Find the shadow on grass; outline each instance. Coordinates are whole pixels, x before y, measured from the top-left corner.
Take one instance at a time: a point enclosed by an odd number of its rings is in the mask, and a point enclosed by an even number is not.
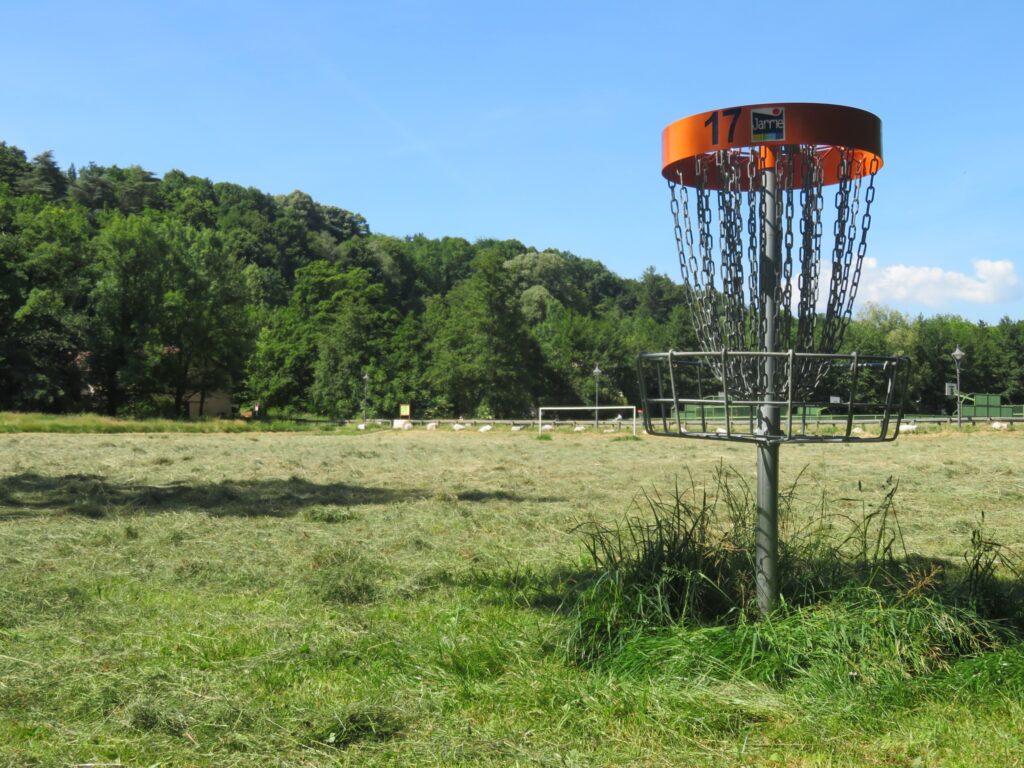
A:
[[[785,579],[782,602],[791,609],[827,602],[838,595],[859,590],[871,590],[883,601],[897,602],[922,595],[952,606],[971,605],[980,615],[992,618],[1012,630],[1024,636],[1024,581],[989,572],[978,584],[978,572],[969,562],[911,554],[889,562],[883,575],[877,568],[843,565],[834,558],[811,559],[800,563],[798,576],[816,573],[824,576],[815,586],[802,579]],[[577,566],[537,570],[505,568],[490,570],[472,570],[456,574],[444,573],[433,578],[433,584],[482,590],[491,604],[514,604],[527,608],[557,612],[571,612],[607,580],[608,572],[582,563]],[[757,612],[754,603],[754,571],[741,566],[732,582],[733,594],[712,590],[705,594],[702,615],[680,616],[686,605],[678,593],[668,599],[671,605],[661,605],[652,624],[671,625],[681,620],[696,626],[711,626],[736,621],[743,611]],[[623,591],[635,590],[640,603],[644,602],[642,595],[652,586],[649,577],[631,574],[619,584]],[[677,586],[668,579],[657,579],[656,589],[672,592]],[[722,600],[708,600],[709,594]]]
[[[597,573],[594,569],[567,567],[536,569],[528,567],[506,567],[494,569],[481,569],[475,568],[459,572],[442,571],[433,574],[425,582],[425,586],[442,586],[468,589],[482,593],[484,602],[493,605],[514,605],[518,607],[542,610],[558,613],[564,610],[575,602],[580,592],[596,581]]]
[[[507,501],[515,503],[531,502],[538,503],[555,503],[567,501],[566,497],[542,495],[534,496],[525,496],[519,493],[502,490],[487,491],[473,490],[457,491],[453,497],[459,501],[468,501],[472,502],[485,501]]]
[[[387,504],[431,498],[431,492],[420,489],[401,489],[336,483],[320,484],[299,478],[233,481],[205,484],[174,483],[162,485],[128,484],[113,483],[98,475],[77,474],[54,476],[27,473],[4,478],[0,483],[0,522],[48,514],[71,514],[92,518],[103,518],[110,514],[154,514],[172,511],[199,510],[214,516],[253,516],[290,517],[307,508],[321,506],[345,507],[376,504]],[[459,496],[459,500],[471,502],[504,501],[522,502],[534,499],[499,491],[471,491]]]

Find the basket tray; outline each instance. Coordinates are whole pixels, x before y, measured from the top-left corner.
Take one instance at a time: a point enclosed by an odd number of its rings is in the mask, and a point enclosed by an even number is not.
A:
[[[898,356],[741,351],[691,352],[675,351],[639,354],[637,363],[641,389],[644,428],[651,435],[759,443],[818,443],[881,442],[897,438],[910,371],[910,358]]]

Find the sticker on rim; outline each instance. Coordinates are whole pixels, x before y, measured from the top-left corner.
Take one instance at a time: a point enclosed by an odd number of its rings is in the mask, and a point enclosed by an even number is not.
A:
[[[771,141],[785,141],[785,107],[766,107],[751,110],[751,138],[753,143]]]

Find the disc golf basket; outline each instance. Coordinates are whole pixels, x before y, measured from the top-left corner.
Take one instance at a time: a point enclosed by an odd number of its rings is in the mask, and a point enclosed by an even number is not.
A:
[[[638,363],[645,430],[654,435],[756,443],[757,449],[757,528],[755,534],[758,607],[765,614],[775,606],[778,594],[777,562],[778,452],[780,443],[893,441],[898,434],[909,371],[908,358],[837,353],[851,317],[866,250],[877,171],[882,167],[881,124],[876,116],[860,109],[826,104],[782,103],[738,107],[701,113],[670,124],[663,132],[663,176],[667,178],[682,279],[700,350],[641,353]],[[833,204],[826,216],[827,189]]]

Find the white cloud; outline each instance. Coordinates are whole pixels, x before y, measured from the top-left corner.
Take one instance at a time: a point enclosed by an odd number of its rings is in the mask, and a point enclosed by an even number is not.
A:
[[[866,256],[854,307],[872,303],[899,309],[908,305],[941,310],[957,302],[992,306],[1024,297],[1024,288],[1013,261],[980,259],[972,260],[973,274],[948,270],[938,267],[895,265],[880,268],[877,259]],[[831,275],[830,265],[823,259],[820,268],[817,310],[824,311],[829,298]],[[794,274],[792,306],[795,313],[799,303],[799,292]]]
[[[879,268],[877,259],[867,257],[864,262],[856,303],[870,302],[895,307],[905,303],[940,309],[956,302],[991,305],[1016,299],[1022,295],[1022,286],[1012,261],[979,259],[972,260],[973,274],[948,270],[938,267],[895,265]],[[819,306],[827,302],[830,277],[828,265],[823,263],[819,286]]]
[[[864,265],[861,288],[857,295],[865,300],[891,305],[906,302],[914,303],[933,308],[941,308],[953,302],[966,302],[978,304],[994,304],[1014,299],[1022,292],[1013,261],[980,259],[972,260],[973,274],[948,270],[938,267],[894,265],[879,269],[876,259],[866,258]]]

